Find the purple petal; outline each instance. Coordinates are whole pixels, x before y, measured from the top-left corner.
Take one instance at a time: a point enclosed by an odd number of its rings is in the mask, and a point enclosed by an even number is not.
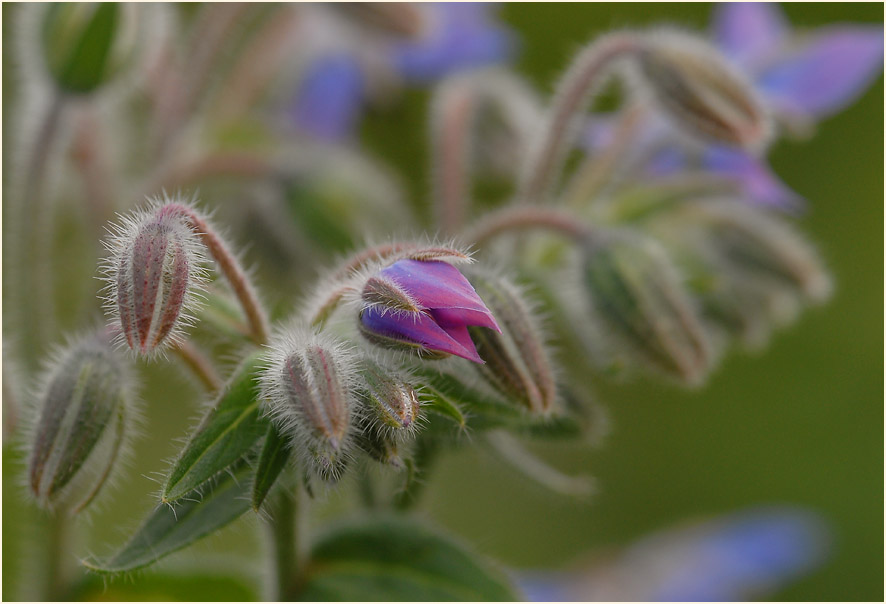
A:
[[[645,171],[647,175],[653,178],[659,178],[669,176],[686,168],[688,161],[685,151],[677,147],[667,147],[654,154],[649,160],[645,167]]]
[[[436,309],[431,312],[441,326],[447,327],[452,326],[465,325],[486,327],[501,333],[501,330],[490,311],[480,311],[452,308],[446,309]]]
[[[808,116],[822,117],[836,112],[854,101],[881,72],[884,51],[882,26],[838,26],[825,29],[807,45],[766,70],[757,81],[760,89],[778,109],[788,114],[796,113]]]
[[[361,109],[363,101],[364,82],[362,70],[356,58],[348,54],[335,54],[321,57],[315,60],[309,67],[299,86],[296,97],[290,112],[292,118],[299,129],[318,139],[326,141],[336,141],[346,138],[352,133]]]
[[[427,7],[430,16],[427,34],[418,40],[406,42],[396,45],[393,50],[393,61],[404,78],[420,81],[426,81],[439,78],[455,70],[489,64],[505,60],[511,55],[514,45],[513,35],[493,22],[489,15],[490,9],[485,3],[438,3]]]
[[[749,2],[745,3],[725,3],[717,5],[713,22],[714,38],[717,44],[726,54],[747,67],[777,50],[786,36],[787,25],[783,14],[777,4],[761,2]]]
[[[381,274],[385,277],[391,279],[410,294],[419,304],[428,309],[460,309],[476,311],[482,313],[488,313],[488,309],[468,281],[457,268],[443,261],[421,261],[409,259],[403,259],[382,270]]]
[[[480,364],[485,364],[485,361],[480,357],[465,325],[442,326],[443,328],[455,341],[459,343],[469,356],[461,355],[457,355]]]
[[[381,335],[414,343],[430,350],[442,352],[465,358],[472,361],[482,363],[472,343],[467,349],[459,340],[451,334],[452,328],[445,329],[436,323],[435,319],[430,315],[422,313],[383,313],[371,306],[362,312],[361,321],[366,328],[373,332]],[[461,334],[457,332],[456,337],[461,338]]]
[[[722,146],[712,146],[705,151],[703,162],[706,168],[713,173],[723,176],[737,183],[748,200],[759,205],[774,207],[784,210],[795,211],[803,207],[804,200],[780,180],[765,163],[755,156],[734,148]]]

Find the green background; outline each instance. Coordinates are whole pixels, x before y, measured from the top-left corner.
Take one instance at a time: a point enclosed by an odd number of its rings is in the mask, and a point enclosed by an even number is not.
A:
[[[705,387],[692,393],[654,381],[594,384],[596,394],[609,413],[613,430],[600,448],[548,445],[536,449],[563,470],[592,473],[600,492],[588,503],[569,502],[539,490],[490,457],[466,448],[445,457],[429,483],[426,515],[475,544],[477,549],[515,568],[559,568],[593,548],[626,544],[649,532],[692,517],[730,512],[758,503],[787,503],[807,506],[827,518],[836,540],[829,564],[773,597],[786,600],[883,600],[883,592],[883,178],[883,83],[881,77],[856,105],[821,123],[813,140],[779,143],[769,156],[776,172],[811,204],[799,223],[819,248],[835,276],[836,294],[827,306],[807,312],[796,325],[777,335],[769,348],[757,355],[731,354]],[[712,8],[707,4],[675,5],[657,4],[516,4],[503,6],[502,18],[518,32],[523,44],[516,67],[544,92],[549,92],[574,51],[598,33],[614,28],[662,22],[706,29]],[[143,392],[150,422],[136,446],[131,471],[119,485],[114,498],[79,528],[85,541],[78,554],[107,552],[108,544],[118,544],[155,502],[154,472],[162,472],[197,413],[197,389],[172,369],[155,363],[145,370],[148,386]],[[426,140],[427,92],[411,91],[386,113],[373,115],[364,127],[365,142],[403,176],[414,200],[427,199]],[[229,578],[263,573],[257,519],[249,518],[161,564],[164,573],[176,576],[218,562]],[[39,534],[11,471],[5,471],[3,498],[3,586],[9,600],[41,577],[17,573]],[[883,22],[882,4],[791,4],[783,7],[793,25],[803,27],[846,21]],[[347,488],[327,495],[329,513],[350,503],[353,493]],[[8,53],[4,53],[4,100],[9,99]],[[10,45],[8,10],[4,4],[4,50]],[[4,447],[4,471],[14,467],[15,456]],[[4,134],[4,156],[14,152]],[[202,591],[184,591],[176,597],[194,597]],[[105,597],[130,597],[111,590]],[[12,119],[4,108],[4,127]],[[140,589],[140,579],[126,589]]]

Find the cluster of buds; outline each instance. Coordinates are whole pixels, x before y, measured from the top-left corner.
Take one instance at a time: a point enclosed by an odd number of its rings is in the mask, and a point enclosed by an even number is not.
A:
[[[30,491],[40,506],[60,507],[75,513],[84,508],[97,496],[117,465],[133,424],[134,384],[128,362],[115,354],[105,331],[85,337],[75,338],[56,354],[42,379],[29,441],[28,482]]]

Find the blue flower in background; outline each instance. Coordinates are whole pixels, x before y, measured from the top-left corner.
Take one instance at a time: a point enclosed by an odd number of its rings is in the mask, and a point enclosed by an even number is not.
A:
[[[820,566],[827,559],[829,536],[823,521],[816,515],[801,508],[779,506],[754,508],[704,521],[698,521],[652,534],[604,559],[569,573],[533,573],[525,575],[522,584],[525,592],[532,601],[566,600],[571,601],[735,601],[772,593]]]
[[[800,36],[791,32],[777,4],[750,2],[718,5],[714,16],[713,35],[715,43],[746,74],[778,121],[793,131],[808,130],[815,122],[843,109],[860,96],[882,71],[883,51],[883,27],[879,25],[837,25],[819,28],[809,35]],[[703,169],[734,182],[748,201],[785,210],[797,210],[804,201],[776,175],[762,158],[737,147],[710,144],[696,159]],[[647,175],[654,178],[671,175],[685,169],[690,162],[690,153],[682,146],[670,145],[657,152],[645,166]],[[672,136],[662,118],[655,117],[644,128],[637,145],[644,148],[660,146],[663,138]],[[590,126],[586,144],[594,150],[608,137],[594,130],[612,130],[613,126],[604,120],[597,120]]]
[[[713,24],[715,41],[724,53],[746,71],[767,103],[783,118],[820,119],[843,109],[860,96],[881,72],[884,48],[882,25],[837,25],[819,28],[811,36],[796,36],[791,33],[784,17],[777,5],[764,3],[731,3],[718,5]]]
[[[441,78],[457,70],[485,65],[503,61],[511,56],[515,47],[514,36],[495,22],[492,15],[493,4],[465,2],[461,3],[440,3],[428,6],[430,17],[426,34],[417,40],[401,42],[395,45],[392,51],[392,60],[398,71],[404,78],[418,82],[426,82]]]
[[[505,61],[511,57],[516,46],[514,35],[495,21],[493,13],[494,5],[479,3],[439,3],[420,6],[426,19],[420,37],[409,39],[391,37],[377,43],[388,45],[382,55],[392,73],[404,81],[423,85],[458,71]],[[343,49],[339,51],[329,51],[313,61],[301,79],[289,112],[293,122],[303,132],[317,139],[330,142],[346,139],[353,133],[366,102],[368,70],[359,52]]]
[[[299,86],[298,94],[290,109],[292,119],[303,132],[319,140],[330,141],[341,140],[351,133],[359,116],[364,100],[364,75],[361,65],[353,55],[346,53],[324,55],[317,59],[310,65]]]

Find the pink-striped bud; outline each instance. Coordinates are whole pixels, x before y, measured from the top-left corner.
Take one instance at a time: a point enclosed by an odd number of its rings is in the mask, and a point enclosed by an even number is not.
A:
[[[337,479],[346,464],[352,444],[355,406],[353,400],[356,360],[351,352],[323,335],[294,330],[278,336],[271,344],[272,353],[262,377],[262,397],[266,412],[277,425],[281,433],[287,435],[302,464],[324,479]]]
[[[105,279],[108,283],[107,289],[106,308],[119,323],[123,339],[128,347],[139,354],[148,355],[179,339],[183,328],[191,322],[190,312],[196,305],[205,277],[204,259],[202,245],[180,216],[157,208],[125,219],[121,225],[115,226],[110,242],[106,246],[113,255],[105,263]]]

